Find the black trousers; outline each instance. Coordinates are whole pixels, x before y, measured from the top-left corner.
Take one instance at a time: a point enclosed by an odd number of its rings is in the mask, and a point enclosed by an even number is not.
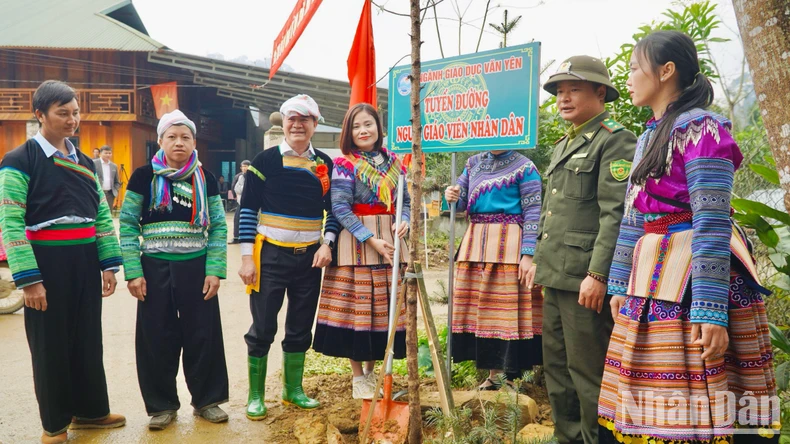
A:
[[[109,207],[112,212],[114,205],[115,196],[112,190],[104,190],[104,193]]]
[[[308,247],[306,253],[296,254],[291,249],[280,247],[265,242],[261,252],[261,261],[260,292],[253,292],[250,296],[250,307],[253,319],[253,323],[245,337],[249,356],[260,357],[267,356],[278,329],[277,318],[283,303],[286,290],[288,295],[288,303],[285,326],[285,337],[282,343],[282,350],[289,353],[306,352],[312,343],[312,327],[315,317],[320,293],[321,279],[321,269],[312,267],[314,256],[319,247],[318,244]]]
[[[136,332],[136,350],[138,379],[147,413],[151,416],[162,413],[177,411],[180,407],[176,382],[182,348],[184,373],[188,388],[192,396],[191,406],[199,409],[227,402],[229,389],[220,314],[218,295],[205,302],[202,290],[205,277],[206,255],[185,261],[171,261],[153,258],[144,255],[141,260],[147,287],[146,301],[138,302]]]
[[[66,431],[73,417],[92,419],[102,418],[109,414],[109,407],[103,357],[101,316],[102,306],[101,274],[96,243],[68,246],[46,246],[32,245],[47,294],[47,311],[39,311],[25,306],[24,311],[26,334],[32,358],[34,383],[43,429],[48,435],[56,435]]]
[[[233,239],[236,240],[240,239],[239,238],[239,234],[240,212],[240,200],[238,200],[237,203],[234,216]]]

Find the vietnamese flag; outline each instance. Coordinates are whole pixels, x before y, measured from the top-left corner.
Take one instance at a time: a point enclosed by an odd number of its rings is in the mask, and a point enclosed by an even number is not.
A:
[[[350,106],[363,102],[370,103],[375,109],[377,105],[376,70],[371,8],[371,0],[364,0],[364,5],[352,47],[347,60],[349,81],[351,88]]]
[[[150,87],[153,98],[157,119],[161,119],[163,115],[178,109],[177,86],[177,82],[169,82],[156,85]]]

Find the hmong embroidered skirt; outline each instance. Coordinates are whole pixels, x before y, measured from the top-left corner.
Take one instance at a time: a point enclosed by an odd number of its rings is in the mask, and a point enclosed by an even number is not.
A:
[[[509,373],[518,373],[542,363],[542,290],[536,286],[532,292],[518,282],[518,265],[478,262],[458,262],[456,266],[455,283],[453,296],[452,347],[453,358],[456,362],[474,360],[479,369],[502,369]]]
[[[759,438],[773,435],[772,427],[778,427],[779,407],[775,384],[772,350],[765,307],[761,294],[749,286],[734,265],[730,281],[729,320],[729,347],[724,356],[704,361],[700,358],[703,347],[691,344],[690,291],[686,293],[681,303],[629,296],[617,316],[607,355],[599,403],[600,442],[664,443],[729,442],[734,434],[736,442],[760,442]],[[744,431],[752,434],[740,437]]]
[[[383,360],[388,335],[389,299],[392,271],[390,265],[372,265],[370,266],[331,266],[326,269],[322,287],[313,346],[316,351],[329,356],[349,358],[356,361]],[[400,309],[394,346],[395,359],[405,358],[405,306]],[[406,269],[401,266],[401,276]]]

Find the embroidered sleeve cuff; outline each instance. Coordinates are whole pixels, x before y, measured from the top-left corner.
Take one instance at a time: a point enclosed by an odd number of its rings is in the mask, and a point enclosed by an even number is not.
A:
[[[100,261],[100,267],[102,271],[112,271],[116,272],[119,271],[120,267],[123,263],[122,258],[119,256],[113,257]]]
[[[30,285],[36,284],[40,282],[44,282],[44,279],[41,273],[37,268],[33,270],[27,270],[17,273],[15,273],[12,277],[17,288],[24,288]]]
[[[20,282],[15,280],[15,285],[17,289],[21,289],[26,287],[32,285],[43,282],[41,275],[38,275],[38,278],[31,281],[25,280]]]
[[[692,301],[690,312],[690,319],[692,323],[710,323],[724,326],[728,326],[728,308],[726,305],[707,301]]]
[[[240,247],[242,256],[250,256],[253,254],[254,244],[252,243],[241,243]]]
[[[215,276],[221,279],[226,279],[226,268],[223,263],[223,265],[206,265],[206,276]]]
[[[374,234],[368,229],[362,225],[360,223],[360,228],[356,230],[352,233],[359,242],[364,242],[370,238],[374,236]]]
[[[534,256],[535,250],[535,248],[533,247],[525,247],[527,246],[523,247],[522,246],[520,254],[523,255],[527,255]]]
[[[124,270],[124,277],[125,281],[130,281],[144,276],[141,268],[137,268],[125,267]]]
[[[623,296],[627,296],[627,287],[628,283],[620,280],[614,279],[610,277],[608,280],[608,286],[607,293],[612,295]]]

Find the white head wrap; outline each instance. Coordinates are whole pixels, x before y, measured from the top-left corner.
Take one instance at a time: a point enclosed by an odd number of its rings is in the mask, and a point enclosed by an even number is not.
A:
[[[188,118],[184,113],[177,109],[162,116],[158,124],[157,129],[158,138],[161,138],[166,130],[172,126],[181,124],[187,126],[192,131],[193,135],[196,135],[196,128],[195,123]]]
[[[314,117],[319,122],[323,123],[324,120],[320,113],[317,103],[309,96],[304,94],[300,94],[284,102],[280,108],[280,112],[284,119],[286,119],[293,115],[310,116]]]

